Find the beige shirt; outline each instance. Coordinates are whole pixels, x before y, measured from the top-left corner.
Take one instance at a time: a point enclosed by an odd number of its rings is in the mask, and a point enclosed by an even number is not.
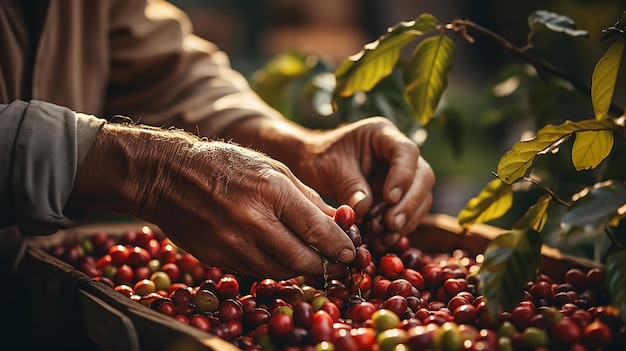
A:
[[[166,127],[177,126],[210,138],[219,137],[221,130],[244,118],[261,115],[271,118],[282,118],[279,114],[264,103],[250,88],[245,78],[230,67],[227,56],[214,45],[193,35],[189,19],[184,13],[166,1],[152,0],[104,0],[92,1],[70,0],[50,0],[40,24],[41,30],[36,50],[31,45],[19,0],[0,0],[0,132],[0,228],[17,224],[23,235],[49,234],[71,223],[62,211],[71,190],[75,175],[102,122],[83,113],[109,119],[115,115],[124,115],[140,123]]]

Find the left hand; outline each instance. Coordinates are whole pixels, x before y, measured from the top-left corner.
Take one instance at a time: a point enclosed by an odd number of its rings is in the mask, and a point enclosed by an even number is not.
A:
[[[357,221],[361,222],[373,207],[383,201],[389,206],[383,216],[386,231],[382,242],[390,245],[404,235],[411,233],[430,209],[433,200],[431,192],[435,181],[434,173],[431,167],[421,156],[418,146],[403,134],[390,120],[382,117],[372,117],[328,131],[312,132],[305,140],[305,147],[300,153],[300,162],[292,166],[295,174],[305,183],[317,190],[320,194],[334,198],[339,202],[351,205],[357,214]]]

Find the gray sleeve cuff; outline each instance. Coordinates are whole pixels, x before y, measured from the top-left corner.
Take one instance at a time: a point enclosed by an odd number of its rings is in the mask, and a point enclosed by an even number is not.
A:
[[[91,116],[76,113],[69,109],[52,104],[38,101],[13,103],[0,112],[0,120],[3,125],[8,117],[6,134],[13,139],[11,147],[0,151],[0,160],[10,159],[8,170],[0,173],[0,198],[2,209],[6,207],[14,214],[14,222],[24,236],[43,235],[51,234],[62,228],[73,226],[77,223],[62,213],[71,192],[78,168],[85,157],[104,121]],[[1,224],[5,224],[6,219],[2,218]]]

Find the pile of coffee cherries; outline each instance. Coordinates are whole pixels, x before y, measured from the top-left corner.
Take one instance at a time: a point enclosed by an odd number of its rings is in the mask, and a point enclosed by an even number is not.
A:
[[[390,247],[385,247],[375,238],[365,243],[358,228],[354,224],[354,212],[347,206],[340,206],[334,216],[335,222],[350,236],[357,250],[357,257],[341,277],[300,276],[288,280],[258,279],[231,274],[219,268],[205,265],[164,237],[157,236],[148,226],[116,236],[99,232],[77,241],[49,248],[49,253],[133,300],[176,320],[220,337],[245,351],[332,350],[342,351],[463,350],[619,350],[626,345],[626,330],[616,310],[610,306],[604,286],[605,272],[598,268],[584,270],[573,268],[557,282],[542,274],[527,283],[524,299],[513,309],[491,318],[485,298],[479,294],[479,282],[474,274],[483,260],[483,255],[472,256],[460,249],[450,253],[428,254],[411,244],[410,238],[403,238]]]

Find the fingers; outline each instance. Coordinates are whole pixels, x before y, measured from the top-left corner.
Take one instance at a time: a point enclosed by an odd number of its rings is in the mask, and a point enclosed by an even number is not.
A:
[[[353,261],[356,255],[354,245],[350,239],[345,233],[333,220],[334,209],[323,201],[319,194],[298,180],[286,167],[282,168],[281,164],[275,164],[274,169],[278,172],[265,175],[267,183],[263,187],[272,192],[265,197],[271,201],[268,205],[274,210],[272,214],[278,221],[271,218],[265,223],[258,223],[261,234],[256,244],[267,254],[274,257],[282,265],[281,269],[296,275],[316,273],[321,273],[322,255],[332,262],[337,261],[345,264]],[[267,263],[271,264],[268,258],[263,258]]]
[[[415,229],[421,220],[429,211],[433,202],[432,193],[432,187],[434,186],[435,178],[434,174],[430,166],[424,159],[420,157],[417,163],[416,171],[412,182],[405,195],[396,205],[389,207],[384,217],[386,227],[389,228],[392,235],[388,240],[394,241],[398,239],[400,235],[407,235]]]
[[[333,261],[348,263],[354,261],[355,253],[354,244],[340,227],[333,220],[334,209],[325,203],[317,192],[305,185],[294,177],[292,180],[298,190],[287,196],[283,196],[282,208],[278,211],[280,221],[288,228],[295,233],[306,243],[316,248],[323,255]]]
[[[374,152],[378,153],[378,157],[386,161],[389,165],[388,172],[382,190],[382,195],[385,202],[391,205],[397,204],[405,195],[414,183],[420,154],[419,149],[416,144],[405,136],[393,125],[390,123],[381,130],[382,137],[375,139]]]
[[[334,221],[332,217],[325,213],[320,212],[319,208],[315,206],[314,202],[303,196],[298,197],[292,197],[291,201],[285,203],[285,209],[281,214],[280,220],[306,243],[316,248],[323,255],[331,261],[338,261],[344,263],[348,263],[353,261],[355,257],[355,252],[354,245],[350,239],[345,233]],[[304,258],[310,260],[309,255]],[[311,252],[303,252],[303,254],[307,254]]]
[[[257,250],[258,257],[255,257],[252,262],[257,265],[248,269],[255,271],[257,276],[274,277],[282,279],[302,275],[321,275],[324,273],[323,254],[301,238],[294,232],[284,225],[280,224],[264,232],[266,233],[252,250]],[[330,275],[339,273],[345,270],[345,264],[332,263],[333,259],[329,258],[329,264],[326,265],[326,273]]]

